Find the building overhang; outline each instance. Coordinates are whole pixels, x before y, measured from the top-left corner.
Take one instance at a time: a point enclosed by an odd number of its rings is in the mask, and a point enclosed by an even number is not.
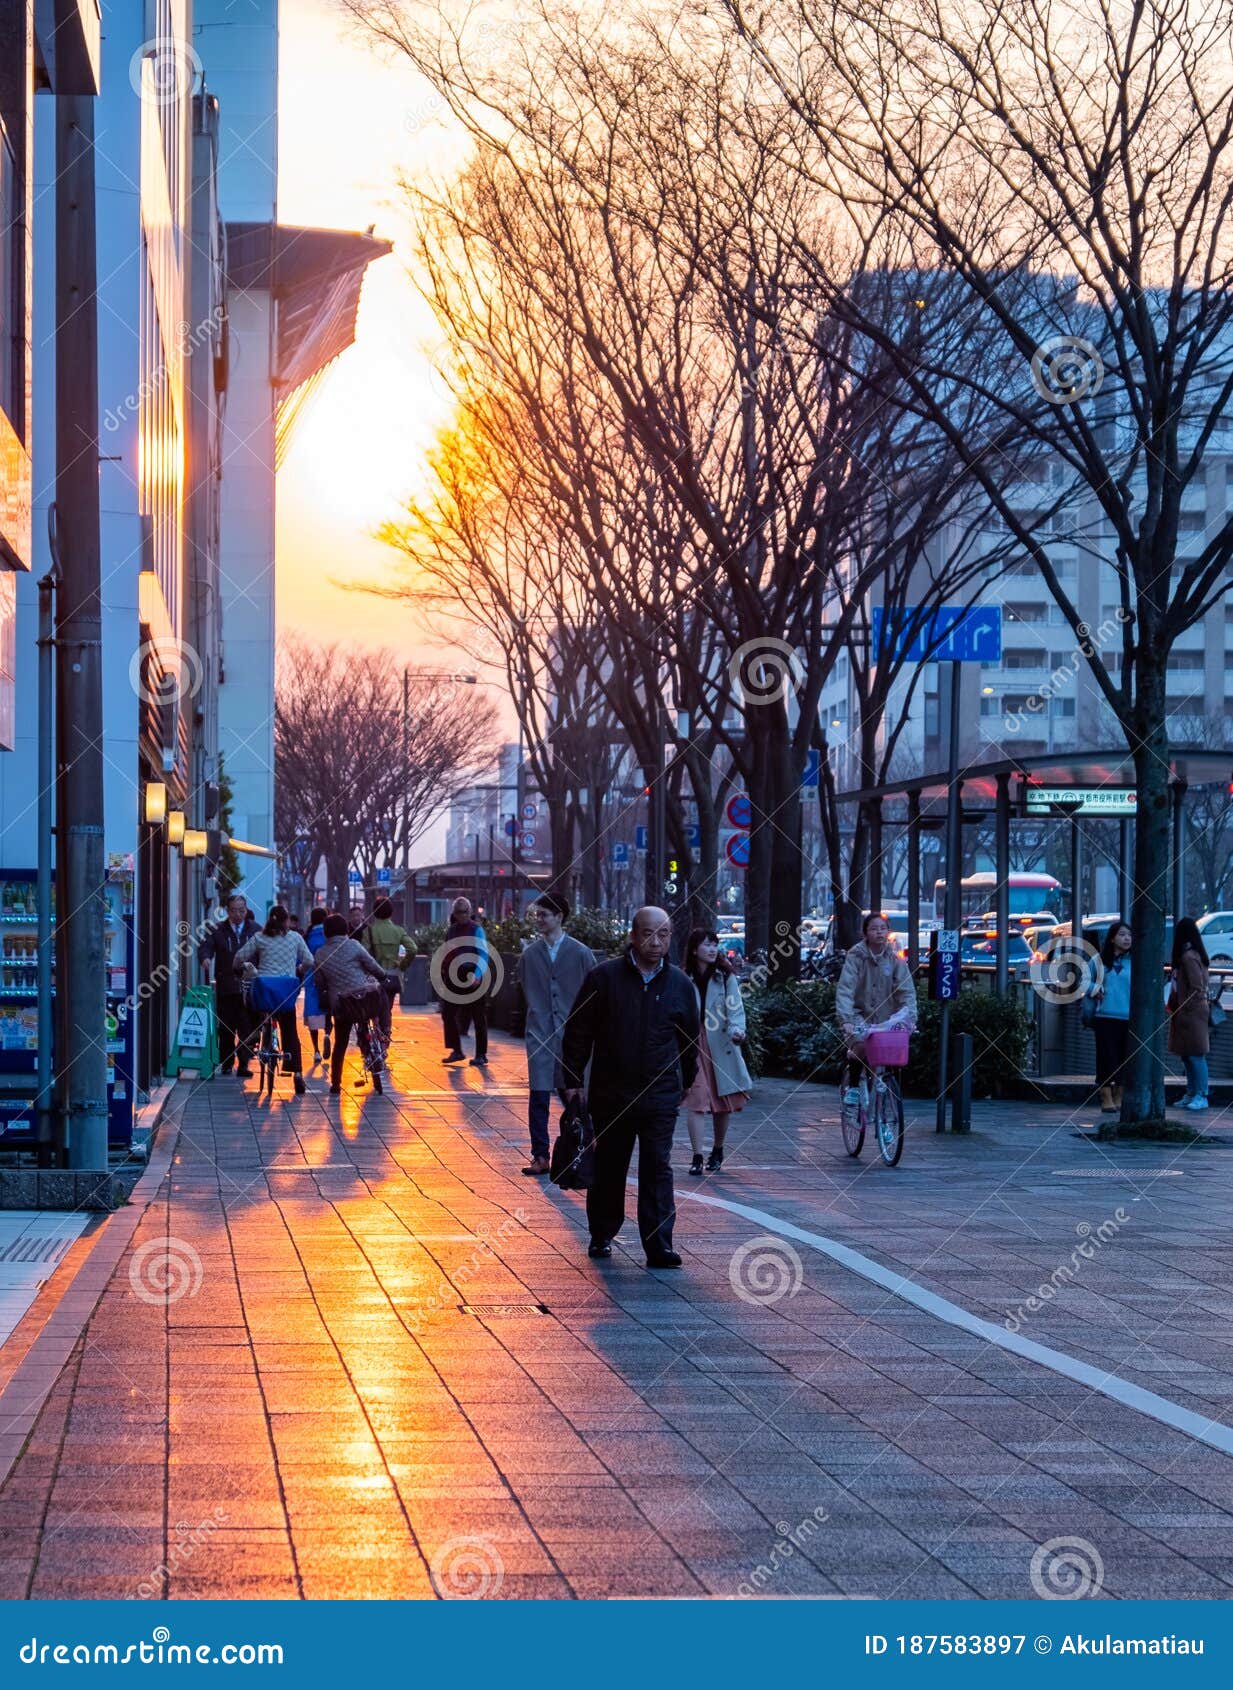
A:
[[[991,809],[995,803],[999,776],[1011,781],[1011,798],[1022,797],[1031,786],[1090,788],[1129,788],[1135,785],[1134,762],[1129,750],[1115,748],[1078,753],[1059,752],[984,760],[963,766],[959,771],[964,806],[978,808],[983,799]],[[1229,785],[1233,780],[1233,751],[1214,751],[1208,748],[1178,746],[1169,748],[1169,780],[1190,786]],[[948,777],[946,772],[924,773],[837,795],[838,803],[856,803],[916,797],[923,805],[947,802]]]
[[[276,306],[272,379],[277,413],[277,457],[281,460],[301,399],[329,365],[354,342],[361,288],[368,265],[392,252],[392,243],[367,234],[266,223],[234,222],[227,224],[227,286],[241,292],[269,292]]]
[[[101,19],[100,0],[35,0],[35,37],[40,79],[54,95],[97,95],[99,91]]]

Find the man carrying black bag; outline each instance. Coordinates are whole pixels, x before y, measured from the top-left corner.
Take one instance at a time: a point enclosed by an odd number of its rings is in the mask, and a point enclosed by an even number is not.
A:
[[[625,1217],[625,1184],[635,1142],[639,1147],[638,1224],[648,1267],[677,1268],[682,1258],[671,1249],[675,1212],[671,1146],[679,1106],[697,1071],[698,999],[687,976],[667,960],[672,940],[671,919],[664,910],[648,906],[635,913],[629,948],[620,959],[601,964],[588,975],[566,1023],[562,1049],[566,1103],[581,1106],[586,1065],[591,1062],[589,1105],[595,1133],[595,1169],[587,1200],[591,1257],[607,1258]]]

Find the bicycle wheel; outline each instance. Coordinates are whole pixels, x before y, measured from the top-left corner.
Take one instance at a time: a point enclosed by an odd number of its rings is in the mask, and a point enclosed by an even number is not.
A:
[[[273,1022],[267,1022],[262,1064],[263,1080],[268,1096],[272,1098],[279,1059],[279,1050],[277,1037]]]
[[[853,1079],[853,1071],[850,1065],[845,1067],[840,1081],[840,1119],[845,1149],[851,1157],[859,1157],[863,1148],[866,1128],[865,1117],[859,1101],[851,1105],[845,1101]]]
[[[880,1152],[884,1163],[889,1167],[896,1166],[902,1154],[904,1139],[904,1113],[897,1070],[881,1071],[878,1076],[873,1103],[874,1124]]]

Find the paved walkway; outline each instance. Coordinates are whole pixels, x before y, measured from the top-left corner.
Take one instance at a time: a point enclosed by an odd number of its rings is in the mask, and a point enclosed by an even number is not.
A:
[[[827,1092],[768,1081],[735,1126],[728,1166],[702,1183],[680,1176],[682,1273],[647,1272],[631,1223],[611,1263],[589,1262],[581,1200],[525,1178],[522,1049],[498,1038],[490,1071],[442,1069],[436,1018],[417,1013],[399,1020],[391,1094],[345,1090],[259,1104],[232,1079],[177,1088],[174,1158],[122,1250],[79,1340],[46,1371],[52,1390],[0,1493],[0,1597],[300,1597],[709,1595],[1024,1596],[1079,1585],[1106,1596],[1229,1596],[1233,1585],[1233,1456],[1215,1446],[1233,1425],[1233,1256],[1229,1248],[1230,1132],[1211,1148],[1097,1146],[1082,1137],[1083,1111],[983,1104],[969,1138],[935,1137],[930,1106],[917,1106],[900,1168],[845,1158]],[[952,1311],[978,1316],[1067,1358],[1052,1367],[961,1326]],[[904,1275],[907,1298],[873,1281],[862,1264]],[[860,1254],[838,1262],[801,1234]]]

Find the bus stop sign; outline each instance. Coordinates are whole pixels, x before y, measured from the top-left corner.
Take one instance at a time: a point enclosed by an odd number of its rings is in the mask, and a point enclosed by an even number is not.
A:
[[[932,1000],[942,1002],[952,1001],[959,996],[960,982],[960,934],[958,930],[944,929],[932,933],[929,963],[929,995]]]

